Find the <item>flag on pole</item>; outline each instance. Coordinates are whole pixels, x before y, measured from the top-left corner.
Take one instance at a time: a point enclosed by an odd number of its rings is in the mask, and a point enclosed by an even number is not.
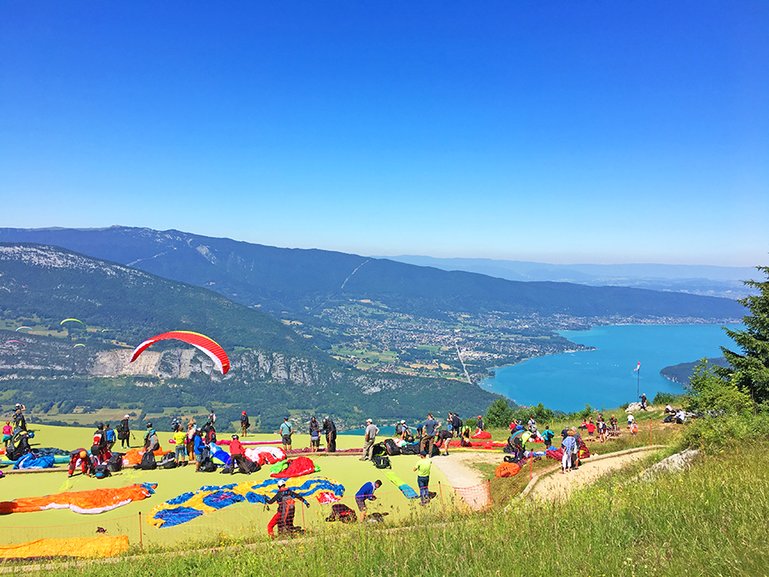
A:
[[[634,372],[636,372],[640,371],[641,364],[639,360],[636,367],[634,370]]]

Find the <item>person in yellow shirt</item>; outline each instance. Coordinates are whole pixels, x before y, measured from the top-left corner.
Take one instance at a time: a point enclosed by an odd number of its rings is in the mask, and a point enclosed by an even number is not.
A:
[[[175,443],[175,459],[177,466],[186,465],[187,463],[187,432],[177,428],[173,435],[173,439]]]
[[[414,470],[417,474],[417,482],[420,494],[421,504],[425,505],[429,503],[430,499],[428,487],[429,485],[429,479],[432,462],[428,455],[427,451],[422,450],[420,454],[420,458],[417,462]]]

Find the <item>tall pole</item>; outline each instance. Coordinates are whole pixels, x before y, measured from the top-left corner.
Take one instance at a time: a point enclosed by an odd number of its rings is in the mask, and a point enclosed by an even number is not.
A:
[[[637,368],[637,392],[636,399],[637,401],[640,397],[640,362]]]

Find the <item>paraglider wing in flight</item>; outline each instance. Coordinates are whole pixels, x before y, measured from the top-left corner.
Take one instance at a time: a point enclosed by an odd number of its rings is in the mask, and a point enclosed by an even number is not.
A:
[[[230,361],[225,351],[220,345],[210,338],[202,334],[189,331],[172,331],[157,335],[141,343],[133,352],[131,356],[130,362],[132,362],[141,355],[142,352],[157,342],[164,340],[173,339],[180,340],[197,348],[206,354],[213,362],[223,375],[229,371],[230,367]]]
[[[64,326],[63,325],[68,322],[75,322],[79,323],[85,327],[85,323],[79,319],[75,318],[67,318],[60,321],[60,325]]]

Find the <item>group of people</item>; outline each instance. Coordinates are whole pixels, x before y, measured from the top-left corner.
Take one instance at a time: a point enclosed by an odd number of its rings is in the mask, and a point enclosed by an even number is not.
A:
[[[602,413],[599,412],[595,420],[591,417],[583,420],[579,428],[586,431],[591,439],[597,433],[598,440],[603,443],[611,437],[619,436],[619,427],[617,417],[611,414],[608,424]],[[634,418],[631,419],[632,415],[629,415],[628,426],[630,428]]]
[[[315,416],[312,416],[308,424],[308,430],[310,437],[310,447],[313,452],[320,451],[320,439],[322,434],[325,438],[326,448],[326,452],[336,452],[337,429],[333,420],[327,415],[320,424]],[[284,451],[287,452],[292,449],[292,437],[295,432],[294,427],[287,415],[280,425],[277,432],[280,436]]]

